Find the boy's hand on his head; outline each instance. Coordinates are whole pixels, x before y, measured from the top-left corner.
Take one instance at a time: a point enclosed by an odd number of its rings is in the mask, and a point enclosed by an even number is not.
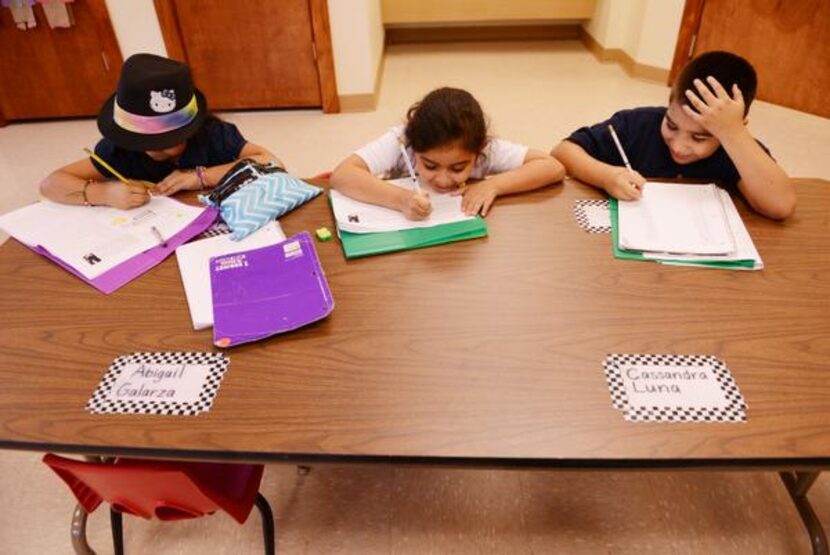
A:
[[[150,198],[147,187],[139,182],[133,181],[126,183],[118,181],[104,184],[104,204],[123,210],[127,210],[141,206],[149,202]]]
[[[428,217],[432,210],[432,205],[428,194],[422,191],[412,191],[406,198],[401,207],[401,211],[409,220],[422,220]]]
[[[167,196],[182,190],[197,190],[201,188],[201,183],[197,174],[192,171],[187,171],[175,170],[156,185],[154,192],[155,194]]]
[[[604,188],[609,195],[620,200],[638,200],[641,196],[643,186],[647,180],[636,171],[630,171],[626,168],[618,168],[618,170]]]
[[[699,78],[693,81],[698,92],[689,89],[684,92],[695,110],[685,104],[683,107],[684,112],[718,139],[733,133],[742,131],[744,127],[745,103],[741,92],[737,85],[732,86],[732,97],[714,77],[708,76],[707,81],[713,90],[711,90]]]
[[[466,186],[459,194],[463,194],[462,205],[462,211],[469,216],[473,216],[481,213],[482,216],[486,216],[495,200],[497,193],[496,187],[491,183],[485,180],[472,185]]]

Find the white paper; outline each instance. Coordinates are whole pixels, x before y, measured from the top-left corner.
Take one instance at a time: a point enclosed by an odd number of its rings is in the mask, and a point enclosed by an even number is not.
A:
[[[109,207],[90,207],[67,205],[44,201],[30,205],[0,217],[0,228],[26,245],[42,247],[89,279],[93,279],[120,264],[160,244],[152,228],[156,228],[164,239],[168,239],[183,230],[204,211],[204,207],[190,206],[168,197],[153,196],[147,204],[130,210],[121,210]]]
[[[285,236],[278,222],[273,221],[240,241],[232,241],[230,233],[188,243],[176,249],[176,255],[194,329],[199,330],[211,327],[213,323],[213,311],[209,261],[211,257],[251,250],[275,244],[285,240]]]
[[[722,255],[733,253],[737,248],[718,189],[714,184],[703,185],[647,182],[644,186],[641,198],[635,201],[619,201],[619,246],[627,250],[681,254]]]
[[[339,229],[355,233],[367,233],[395,231],[418,228],[425,228],[472,219],[474,217],[465,215],[461,208],[462,195],[453,195],[449,193],[440,193],[429,191],[433,211],[426,220],[414,221],[408,219],[399,211],[359,201],[332,190],[331,199],[334,215]],[[410,190],[414,187],[410,178],[387,181],[391,184]]]
[[[607,206],[584,205],[582,208],[588,223],[588,227],[601,227],[610,228],[611,226],[610,212]]]
[[[678,265],[682,265],[686,262],[720,260],[724,261],[753,260],[755,265],[751,268],[736,267],[735,269],[758,270],[763,269],[764,264],[729,194],[724,190],[718,190],[728,220],[729,226],[733,234],[736,246],[735,251],[729,254],[716,257],[701,255],[680,255],[664,253],[651,253],[643,252],[643,256],[649,258],[660,258],[659,262]]]
[[[718,381],[712,365],[645,365],[629,364],[620,369],[630,407],[645,407],[726,408],[730,403]]]
[[[111,401],[162,401],[170,403],[193,403],[199,400],[199,395],[203,389],[204,383],[210,372],[212,366],[205,364],[129,363],[123,369],[105,398]]]

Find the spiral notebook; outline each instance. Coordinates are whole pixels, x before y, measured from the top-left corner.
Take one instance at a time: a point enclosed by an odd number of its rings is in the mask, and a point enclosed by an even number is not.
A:
[[[309,232],[302,232],[280,243],[244,252],[239,252],[211,258],[210,265],[214,323],[214,345],[221,347],[229,347],[262,339],[299,328],[324,318],[330,314],[334,307],[333,299]]]

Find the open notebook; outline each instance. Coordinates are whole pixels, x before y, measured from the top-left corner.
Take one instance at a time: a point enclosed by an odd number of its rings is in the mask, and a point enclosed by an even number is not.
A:
[[[732,254],[736,249],[736,242],[719,189],[713,183],[704,185],[649,182],[644,185],[642,196],[640,200],[619,203],[619,245],[622,249],[649,252],[716,256]]]
[[[346,258],[353,258],[426,247],[487,236],[487,223],[479,216],[466,216],[461,209],[462,196],[430,191],[433,211],[427,219],[419,221],[409,220],[399,211],[358,201],[333,190],[329,193],[338,233]],[[401,188],[412,189],[411,179],[396,179],[388,182]]]
[[[371,233],[397,231],[432,227],[445,224],[471,220],[476,217],[464,214],[461,208],[462,196],[429,191],[433,211],[426,219],[417,221],[407,219],[402,212],[381,206],[367,203],[351,198],[335,190],[331,190],[331,202],[338,229],[352,233]],[[406,189],[412,189],[411,179],[396,179],[387,181],[393,185]]]
[[[213,223],[217,215],[216,209],[190,206],[168,197],[152,196],[148,204],[129,210],[121,210],[109,207],[91,207],[64,205],[45,200],[0,216],[0,227],[28,247],[51,260],[105,294],[111,293],[161,262],[179,246],[205,230]]]

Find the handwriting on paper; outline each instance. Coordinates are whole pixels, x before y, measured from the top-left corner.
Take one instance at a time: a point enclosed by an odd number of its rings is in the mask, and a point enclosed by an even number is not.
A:
[[[161,400],[177,402],[193,402],[197,400],[209,373],[210,365],[192,364],[132,363],[125,366],[108,393],[108,398],[112,400]]]

